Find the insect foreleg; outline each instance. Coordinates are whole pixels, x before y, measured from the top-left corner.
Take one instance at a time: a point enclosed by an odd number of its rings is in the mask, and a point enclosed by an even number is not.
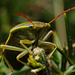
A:
[[[25,51],[25,49],[13,46],[5,45],[0,45],[0,48],[4,50],[3,51],[1,57],[2,57],[6,49],[12,51],[21,51],[19,52]]]
[[[23,64],[27,66],[28,67],[29,67],[28,64],[20,60],[20,58],[21,58],[27,54],[29,52],[26,50],[22,52],[18,55],[17,55],[16,59],[18,59],[16,60]]]
[[[31,50],[32,49],[30,49],[24,44],[30,44],[34,43],[35,40],[29,41],[31,40],[20,40],[20,44],[30,53],[28,54],[33,54]]]
[[[48,55],[49,60],[50,58],[56,50],[57,48],[56,44],[49,42],[39,41],[40,44],[46,45],[51,47],[54,46],[54,48],[52,52]]]
[[[13,46],[5,45],[0,45],[0,48],[5,49],[3,50],[7,49],[13,51],[24,51],[25,49]]]

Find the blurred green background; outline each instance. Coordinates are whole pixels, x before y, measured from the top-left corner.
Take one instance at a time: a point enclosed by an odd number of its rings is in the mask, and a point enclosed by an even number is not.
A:
[[[0,45],[1,43],[5,43],[5,42],[9,34],[10,29],[16,25],[23,22],[27,22],[28,20],[23,17],[14,15],[16,13],[20,13],[24,14],[28,17],[33,21],[37,21],[48,22],[50,21],[58,15],[58,14],[63,12],[63,10],[66,10],[75,6],[75,0],[0,0]],[[73,10],[69,12],[68,11],[67,15],[70,29],[72,38],[72,41],[74,44],[75,40],[75,10]],[[64,20],[59,18],[57,22],[55,20],[52,24],[51,22],[51,29],[53,30],[57,30],[58,34],[60,38],[60,42],[61,40],[61,36],[62,38],[63,41],[63,37],[66,41],[64,33],[64,29],[63,31],[62,27],[63,26],[65,25],[61,25],[60,26],[61,22],[64,22]],[[59,22],[60,24],[58,24]],[[60,27],[62,28],[59,28]]]

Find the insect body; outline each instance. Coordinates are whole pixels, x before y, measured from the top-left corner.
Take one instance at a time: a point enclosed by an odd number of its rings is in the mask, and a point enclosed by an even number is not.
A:
[[[25,65],[23,64],[27,65],[26,62],[27,64],[27,59],[29,56],[29,54],[33,54],[34,53],[30,50],[33,50],[35,47],[40,46],[40,48],[42,44],[48,45],[46,44],[48,43],[43,41],[46,41],[47,40],[49,36],[52,32],[53,31],[49,31],[50,25],[49,23],[47,26],[43,26],[46,24],[48,23],[46,23],[37,21],[33,21],[33,22],[36,26],[36,28],[34,28],[34,27],[30,22],[26,22],[18,25],[14,27],[10,30],[10,33],[8,38],[5,44],[6,45],[0,45],[0,47],[4,49],[3,60],[8,67],[12,69],[10,70],[13,71],[13,69],[18,70],[19,70]],[[49,43],[48,41],[49,45],[51,44],[55,45],[53,43]]]
[[[49,48],[51,47],[49,46],[54,46],[54,50],[53,50],[52,54],[48,54],[48,58],[50,58],[50,57],[56,49],[57,48],[55,44],[51,43],[48,39],[49,37],[53,32],[50,30],[49,32],[50,24],[50,23],[54,21],[56,19],[61,15],[73,9],[75,9],[75,8],[71,8],[59,15],[51,21],[48,23],[41,22],[37,21],[32,21],[24,15],[22,14],[17,14],[15,15],[19,15],[23,16],[29,20],[31,22],[28,22],[22,23],[14,27],[10,30],[10,33],[8,38],[5,44],[6,45],[0,45],[0,48],[4,49],[3,50],[2,56],[3,58],[4,63],[11,69],[11,72],[14,70],[12,69],[19,70],[25,65],[30,66],[26,63],[28,62],[27,59],[29,56],[29,55],[33,55],[33,49],[35,49],[38,45],[38,47],[42,47],[44,50],[44,46],[48,46],[47,49],[49,50],[50,50]]]
[[[38,39],[39,41],[41,37],[41,40],[46,34],[47,33],[50,26],[51,25],[49,25],[45,27],[42,26],[46,24],[47,23],[40,22],[36,21],[38,22],[32,22],[37,26],[35,30],[33,26],[30,22],[23,23],[19,25],[16,26],[10,30],[9,38],[7,40],[5,44],[6,45],[12,46],[12,49],[14,46],[15,48],[17,47],[24,49],[27,49],[25,48],[21,45],[21,40],[23,44],[24,42],[25,44],[28,48],[31,47],[32,47],[32,49],[37,46],[38,46]],[[18,51],[15,49],[15,52],[13,49],[12,51],[10,46],[10,49],[11,50],[6,49],[4,51],[4,55],[8,61],[12,66],[14,69],[18,70],[22,68],[23,66],[23,64],[22,64],[16,60],[16,56],[23,51]],[[28,51],[27,53],[21,60],[25,62],[27,62],[28,55]],[[46,32],[44,34],[43,33],[45,30]],[[43,35],[44,36],[40,35],[43,34]],[[30,40],[30,44],[29,42]],[[14,60],[14,64],[13,62]],[[26,42],[28,43],[25,43]],[[3,45],[2,46],[3,48]],[[41,34],[40,33],[41,32]]]

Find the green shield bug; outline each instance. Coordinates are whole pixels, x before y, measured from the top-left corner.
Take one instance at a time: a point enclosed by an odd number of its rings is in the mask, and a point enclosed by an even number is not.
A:
[[[2,57],[5,64],[11,69],[11,73],[10,74],[14,71],[12,70],[20,70],[24,65],[29,66],[27,63],[28,62],[27,59],[29,56],[29,55],[33,55],[33,49],[35,49],[37,47],[43,47],[41,48],[45,49],[44,47],[45,45],[48,46],[54,46],[54,49],[52,53],[53,55],[53,53],[56,49],[57,48],[55,44],[52,43],[48,40],[49,36],[54,32],[51,30],[49,30],[50,26],[50,23],[52,22],[63,14],[71,10],[75,9],[75,7],[70,9],[69,9],[65,11],[59,15],[58,16],[48,23],[41,22],[37,21],[31,21],[29,18],[22,14],[17,14],[15,15],[20,15],[28,19],[30,22],[28,22],[22,23],[14,27],[10,30],[10,33],[8,38],[5,44],[6,45],[0,45],[0,48],[4,49],[3,50],[3,52],[1,57]],[[48,54],[48,58],[50,58],[51,54]],[[43,44],[44,46],[42,46]],[[48,48],[49,50],[49,47]]]

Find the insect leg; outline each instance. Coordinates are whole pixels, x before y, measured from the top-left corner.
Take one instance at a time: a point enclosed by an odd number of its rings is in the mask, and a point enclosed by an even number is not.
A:
[[[0,48],[3,49],[4,52],[6,48],[7,49],[13,51],[24,51],[25,49],[13,46],[7,45],[0,45]]]
[[[52,33],[53,35],[53,31],[51,29],[45,36],[42,40],[42,41],[46,41],[50,36]]]
[[[7,49],[13,51],[22,51],[20,52],[25,51],[25,49],[13,46],[5,45],[0,45],[0,48],[3,49],[2,55],[0,56],[2,57],[5,51],[5,49]]]
[[[12,66],[8,61],[4,55],[3,57],[6,63],[10,69],[12,71],[7,75],[11,75],[14,70]]]
[[[40,44],[43,44],[51,47],[54,46],[54,48],[52,52],[48,55],[48,58],[50,58],[56,50],[57,48],[56,44],[49,42],[39,41]]]
[[[11,75],[13,71],[14,70],[12,66],[8,61],[5,56],[3,56],[5,49],[7,49],[13,51],[19,51],[24,53],[24,51],[26,55],[28,52],[28,51],[22,48],[17,47],[13,46],[5,45],[0,45],[0,49],[1,47],[4,51],[2,53],[1,57],[3,57],[6,63],[11,70],[12,71],[8,74]],[[12,59],[11,58],[11,60],[12,60]]]
[[[28,54],[33,54],[31,50],[32,49],[30,49],[24,44],[30,44],[34,43],[35,40],[29,41],[31,40],[20,40],[20,44],[30,53]]]
[[[1,57],[3,57],[6,61],[7,62],[8,62],[4,56],[3,56],[5,49],[7,49],[13,51],[21,51],[21,52],[26,50],[21,48],[18,47],[6,45],[0,45],[0,49],[1,47],[4,51],[2,53]],[[26,51],[26,52],[27,52],[28,51]],[[10,68],[10,67],[9,66],[9,68]]]
[[[26,50],[22,52],[18,55],[17,56],[16,58],[17,60],[18,61],[28,67],[29,67],[28,64],[20,60],[20,58],[21,58],[27,54],[29,52]]]

